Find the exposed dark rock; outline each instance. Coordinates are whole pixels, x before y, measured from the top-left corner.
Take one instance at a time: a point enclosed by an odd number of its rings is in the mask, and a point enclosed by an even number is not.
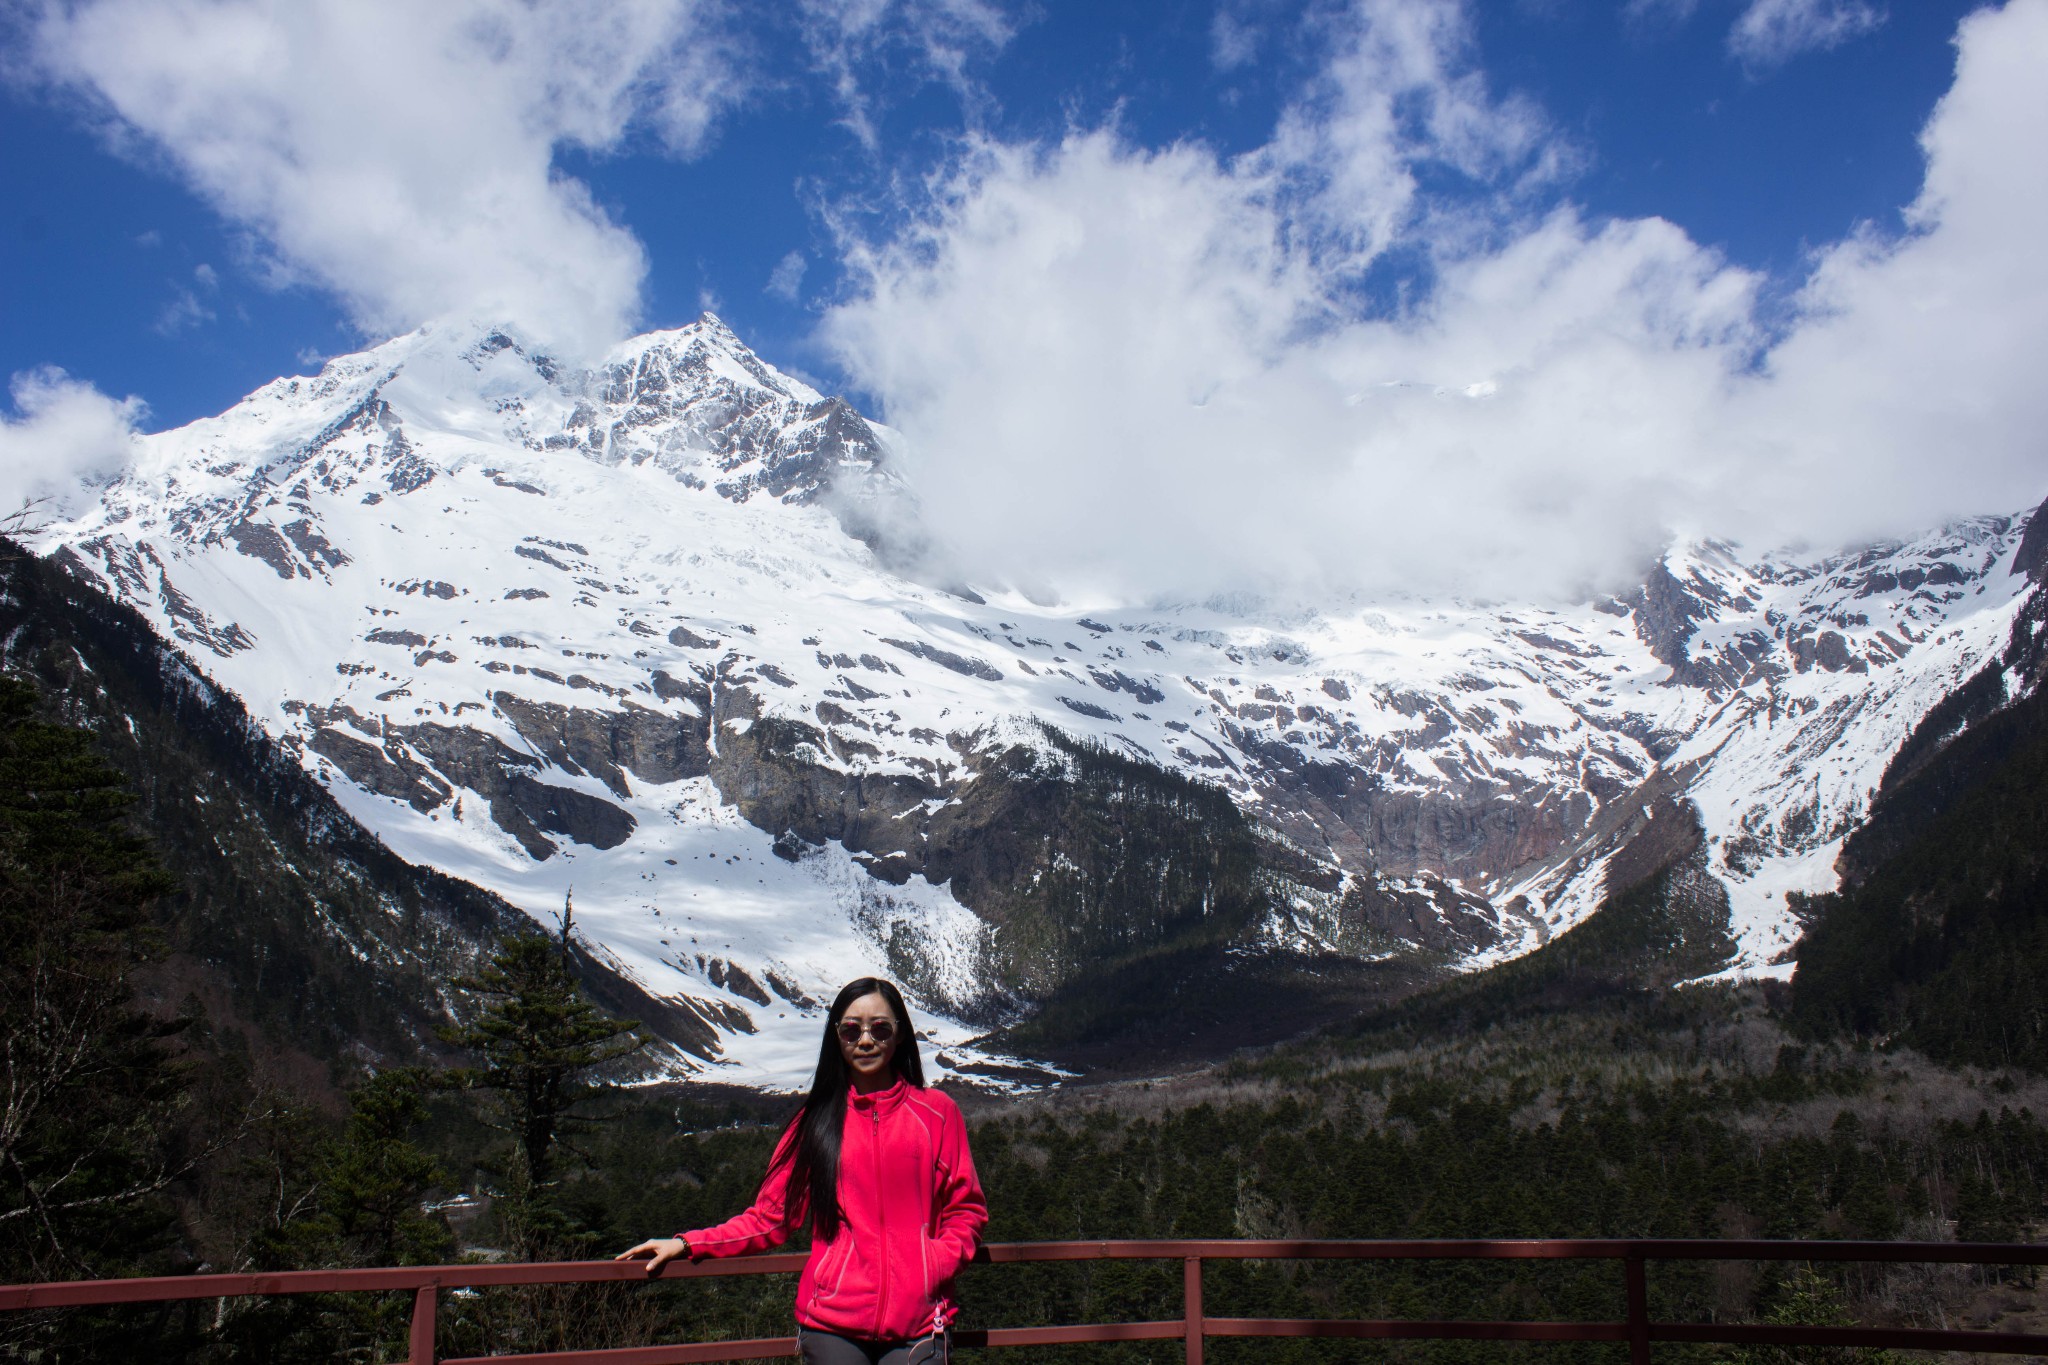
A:
[[[1617,851],[1609,861],[1605,873],[1605,895],[1621,895],[1700,851],[1705,836],[1692,803],[1665,791],[1657,791],[1648,802],[1622,802],[1627,814]]]
[[[2030,515],[2011,568],[2012,573],[2031,577],[2038,584],[2048,588],[2048,500],[2044,502]]]
[[[1091,702],[1060,695],[1057,699],[1071,710],[1089,717],[1113,722],[1122,720],[1119,715]]]
[[[1241,932],[1267,904],[1255,883],[1256,841],[1226,794],[1172,773],[1052,734],[1063,758],[1055,762],[1022,748],[987,755],[962,751],[975,775],[967,783],[841,772],[825,765],[831,739],[814,726],[758,714],[758,701],[743,689],[726,689],[716,697],[719,741],[710,771],[722,794],[757,828],[781,829],[788,853],[801,857],[801,845],[840,841],[881,882],[898,885],[916,875],[951,884],[954,894],[993,927],[987,997],[948,1002],[964,1014],[986,1017],[1016,997],[1039,998],[1061,983],[1164,945]],[[897,944],[890,960],[912,980],[944,999],[943,983],[925,979],[915,944]]]
[[[785,1000],[800,1007],[807,1008],[816,1003],[794,983],[784,978],[771,969],[763,973],[767,984],[776,994]]]
[[[663,784],[706,772],[708,759],[708,715],[682,719],[628,702],[620,710],[598,710],[535,702],[504,691],[492,693],[492,700],[521,736],[565,772],[593,775],[622,798],[631,794],[624,772],[629,771],[648,783]],[[693,699],[706,693],[682,683],[678,692]]]
[[[367,642],[393,645],[416,649],[427,645],[429,641],[427,637],[410,630],[380,628],[370,632],[364,637]]]
[[[1795,670],[1804,674],[1816,666],[1828,672],[1863,671],[1868,667],[1863,660],[1851,656],[1846,638],[1836,631],[1823,631],[1817,637],[1797,633],[1787,637],[1786,645],[1793,658]]]
[[[571,553],[587,559],[589,552],[585,547],[577,543],[549,539],[537,536],[526,536],[524,542]]]
[[[307,747],[326,758],[360,786],[379,794],[403,800],[422,812],[435,808],[448,798],[451,788],[402,750],[388,751],[340,730],[323,728],[316,730]]]
[[[1089,667],[1088,674],[1096,684],[1108,691],[1129,693],[1140,705],[1156,704],[1164,699],[1165,694],[1153,684],[1132,678],[1120,670],[1105,671]]]
[[[1643,585],[1629,596],[1629,601],[1634,611],[1636,632],[1649,648],[1654,656],[1677,672],[1688,664],[1687,645],[1698,620],[1706,614],[1704,607],[1670,571],[1661,559],[1647,576]]]
[[[395,741],[423,759],[447,780],[485,797],[494,821],[537,860],[545,860],[557,851],[514,794],[513,777],[540,767],[537,759],[509,748],[494,736],[471,728],[430,723],[407,727],[386,727],[387,745]]]
[[[287,524],[283,529],[285,534],[309,562],[323,563],[331,567],[339,567],[352,561],[347,554],[331,544],[308,519],[302,519]]]
[[[768,993],[742,966],[722,959],[711,959],[706,974],[713,984],[764,1006],[772,1003]]]
[[[394,495],[408,494],[430,483],[436,475],[435,468],[411,450],[400,434],[394,432],[387,450],[386,485]]]
[[[657,697],[665,701],[683,700],[693,705],[699,716],[708,718],[711,710],[709,686],[694,676],[679,679],[662,670],[655,670],[650,680]]]
[[[514,546],[514,553],[522,557],[544,563],[566,572],[571,570],[571,566],[557,559],[543,550],[527,545]]]
[[[912,655],[941,665],[955,672],[989,681],[1000,681],[1004,677],[1002,673],[984,660],[953,653],[921,641],[916,642],[885,638],[881,641]],[[863,656],[864,664],[868,656]]]
[[[829,725],[850,725],[865,729],[869,727],[856,714],[845,709],[828,700],[819,702],[815,707],[815,711],[821,721]]]
[[[307,573],[293,555],[285,539],[276,528],[268,523],[241,520],[228,527],[227,534],[239,552],[265,562],[283,579],[289,580]]]
[[[173,637],[188,644],[199,645],[222,657],[253,646],[256,641],[236,622],[217,627],[204,611],[173,584],[161,559],[151,545],[122,546],[104,537],[84,542],[79,548],[99,557],[109,574],[140,596],[150,596],[150,584],[154,582],[156,596],[170,622]],[[67,546],[59,549],[53,558],[58,565],[82,574],[90,574],[79,553]]]
[[[677,626],[668,633],[668,641],[678,647],[706,650],[717,649],[721,642],[700,636],[683,626]]]
[[[879,461],[879,445],[873,431],[863,417],[841,398],[831,397],[805,411],[810,424],[793,440],[784,442],[771,453],[763,451],[765,467],[760,481],[762,488],[786,502],[809,502],[818,498],[835,484],[842,468],[850,462],[869,463]]]
[[[1360,955],[1420,947],[1432,953],[1461,954],[1493,947],[1503,938],[1495,911],[1487,901],[1435,876],[1424,876],[1415,887],[1395,885],[1377,878],[1361,879],[1347,891],[1325,936],[1337,948]]]
[[[539,781],[520,772],[507,777],[509,801],[538,828],[602,849],[614,848],[630,837],[637,823],[630,813],[586,792]]]
[[[1743,606],[1697,572],[1680,581],[1660,559],[1644,581],[1626,600],[1634,615],[1636,632],[1656,657],[1672,669],[1669,683],[1719,690],[1742,686],[1767,672],[1772,641],[1760,634],[1743,637],[1730,652],[1711,651],[1696,658],[1689,647],[1699,622],[1713,619],[1718,607]]]
[[[485,474],[496,486],[528,494],[545,496],[545,490],[528,483],[507,478],[501,472],[493,470],[484,470]]]
[[[488,802],[494,821],[540,861],[557,851],[543,833],[559,834],[601,848],[612,848],[629,836],[636,825],[631,814],[593,795],[538,779],[540,760],[509,748],[491,734],[467,727],[426,723],[410,726],[383,725],[382,748],[336,728],[331,722],[347,719],[359,729],[369,725],[346,710],[305,707],[304,714],[317,729],[309,745],[366,788],[409,801],[424,811],[446,802],[456,784],[475,792]],[[581,712],[517,701],[508,710],[500,697],[500,709],[524,719],[535,734],[522,733],[560,767],[571,773],[595,771],[574,761],[575,754],[612,763],[614,752],[622,745],[628,756],[658,768],[661,732],[675,729],[655,712],[633,707],[626,713]],[[622,797],[624,780],[615,765],[594,775],[615,779]]]

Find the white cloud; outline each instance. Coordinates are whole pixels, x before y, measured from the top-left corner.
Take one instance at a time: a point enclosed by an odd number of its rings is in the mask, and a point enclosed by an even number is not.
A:
[[[133,456],[136,427],[147,409],[137,397],[117,401],[56,368],[44,368],[13,375],[10,390],[14,414],[0,413],[0,516],[12,514],[32,500],[45,500],[38,512],[54,515],[72,508],[82,482],[102,480],[124,469]]]
[[[1875,29],[1884,22],[1884,11],[1866,0],[1750,0],[1729,33],[1729,52],[1752,68],[1772,68],[1806,52],[1830,49]]]
[[[1791,324],[1774,334],[1759,320],[1761,282],[1659,219],[1593,222],[1567,204],[1538,209],[1528,187],[1558,156],[1538,110],[1486,95],[1452,5],[1371,4],[1359,16],[1392,31],[1335,44],[1331,68],[1263,154],[1227,164],[1199,146],[1136,148],[1109,131],[1074,135],[1050,148],[977,143],[909,231],[849,250],[859,293],[826,316],[822,338],[918,452],[917,484],[935,521],[987,579],[1080,595],[1177,596],[1248,586],[1275,592],[1406,589],[1565,595],[1625,583],[1673,533],[1850,539],[1924,525],[1948,513],[2013,510],[2041,498],[2048,399],[2032,372],[2048,349],[2048,265],[2033,244],[2048,204],[2040,178],[2015,175],[2048,118],[2048,0],[2016,0],[1963,26],[1956,86],[1927,126],[1928,180],[1902,240],[1868,230],[1819,256]],[[1391,309],[1358,301],[1356,263],[1398,247],[1427,257],[1413,294]],[[1423,190],[1422,161],[1462,171],[1485,192],[1452,199]]]
[[[145,138],[219,211],[258,234],[285,273],[331,291],[365,332],[382,335],[450,314],[509,320],[564,351],[606,344],[636,320],[645,261],[639,242],[594,203],[585,185],[554,170],[557,147],[611,148],[634,126],[650,126],[678,153],[694,151],[739,90],[738,68],[706,6],[686,0],[628,0],[596,7],[551,0],[91,0],[69,5],[48,2],[33,26],[33,57],[46,79],[88,92],[102,102],[116,136]]]
[[[1802,297],[1802,320],[1768,356],[1769,381],[1754,385],[1747,429],[1773,462],[1796,471],[1817,495],[1810,511],[1847,529],[1902,530],[1942,515],[2011,509],[2040,500],[2048,485],[2041,433],[2048,430],[2048,387],[2039,382],[2041,357],[2048,356],[2048,258],[2039,250],[2040,225],[2048,219],[2048,181],[2015,169],[2032,163],[2048,116],[2048,0],[2013,0],[2002,11],[1980,10],[1960,25],[1956,79],[1921,134],[1928,165],[1921,192],[1907,211],[1908,232],[1894,239],[1868,227],[1821,253]]]
[[[1698,6],[1700,0],[1625,0],[1622,9],[1623,20],[1631,24],[1679,25],[1690,19]]]
[[[1264,34],[1256,24],[1225,9],[1218,9],[1211,23],[1211,63],[1217,70],[1228,72],[1256,61]]]
[[[764,292],[792,303],[796,302],[808,262],[803,252],[791,249],[777,264],[764,287]]]
[[[203,262],[194,267],[193,276],[197,288],[173,281],[171,298],[161,307],[152,329],[166,337],[174,336],[185,330],[216,320],[216,311],[201,299],[201,290],[210,295],[219,288],[218,272],[209,264]]]
[[[899,85],[910,89],[931,80],[951,88],[972,118],[990,99],[969,69],[973,62],[1001,50],[1014,34],[1014,26],[1001,5],[990,0],[803,0],[798,7],[800,30],[814,68],[830,81],[842,124],[872,151],[879,146],[878,107],[889,102],[876,88],[902,95]]]
[[[1516,192],[1556,182],[1577,158],[1533,102],[1516,94],[1497,99],[1479,67],[1469,16],[1457,0],[1354,0],[1350,7],[1322,18],[1319,39],[1330,55],[1319,75],[1284,113],[1272,142],[1258,160],[1282,174],[1300,201],[1294,208],[1302,227],[1315,229],[1322,247],[1348,255],[1351,267],[1366,265],[1396,240],[1418,228],[1420,173],[1433,170],[1505,193],[1501,206],[1511,206]],[[1481,222],[1469,209],[1456,226],[1467,231]]]
[[[174,285],[171,298],[160,308],[152,329],[166,337],[174,336],[188,329],[215,320],[216,312],[202,302],[193,289],[180,285]]]

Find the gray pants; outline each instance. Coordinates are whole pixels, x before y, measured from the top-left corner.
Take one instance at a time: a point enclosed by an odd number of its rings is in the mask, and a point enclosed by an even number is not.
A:
[[[800,1326],[798,1330],[799,1351],[804,1365],[949,1365],[948,1336],[943,1332],[904,1342],[874,1342],[855,1339]]]

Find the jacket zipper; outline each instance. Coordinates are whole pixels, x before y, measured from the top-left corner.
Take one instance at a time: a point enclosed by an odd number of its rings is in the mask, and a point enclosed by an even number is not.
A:
[[[880,1128],[880,1108],[878,1104],[870,1107],[873,1124],[873,1154],[874,1188],[877,1193],[877,1203],[881,1275],[877,1306],[878,1317],[887,1301],[890,1255],[886,1223],[887,1198],[883,1197]]]

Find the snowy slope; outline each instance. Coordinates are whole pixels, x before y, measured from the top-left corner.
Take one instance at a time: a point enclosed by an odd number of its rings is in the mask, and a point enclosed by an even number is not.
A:
[[[1616,851],[1662,796],[1692,800],[1725,884],[1744,963],[1766,965],[1797,935],[1783,893],[1831,887],[1833,855],[1900,740],[1927,709],[1999,647],[2028,583],[2006,571],[2023,519],[1995,516],[1853,555],[1789,559],[1713,544],[1676,549],[1632,598],[1558,610],[1446,603],[1354,603],[1285,618],[1244,602],[1041,608],[1014,594],[954,595],[896,571],[916,559],[915,505],[890,461],[895,436],[766,365],[712,317],[633,340],[592,373],[567,373],[491,328],[417,333],[260,390],[222,416],[147,438],[143,459],[85,515],[46,534],[177,641],[395,849],[549,915],[571,889],[590,946],[652,991],[683,1003],[720,1029],[723,1050],[703,1065],[731,1080],[788,1085],[806,1072],[819,1000],[860,970],[912,976],[947,1064],[978,1065],[959,1017],[1005,1009],[988,984],[995,932],[940,884],[887,867],[889,857],[752,827],[735,804],[742,742],[754,725],[801,724],[803,762],[859,785],[927,794],[902,820],[935,819],[999,747],[1045,744],[1041,723],[1227,788],[1269,833],[1332,871],[1337,886],[1388,885],[1426,908],[1415,932],[1473,966],[1524,951],[1593,909]],[[1337,944],[1334,895],[1293,887],[1261,940],[1286,947]]]

